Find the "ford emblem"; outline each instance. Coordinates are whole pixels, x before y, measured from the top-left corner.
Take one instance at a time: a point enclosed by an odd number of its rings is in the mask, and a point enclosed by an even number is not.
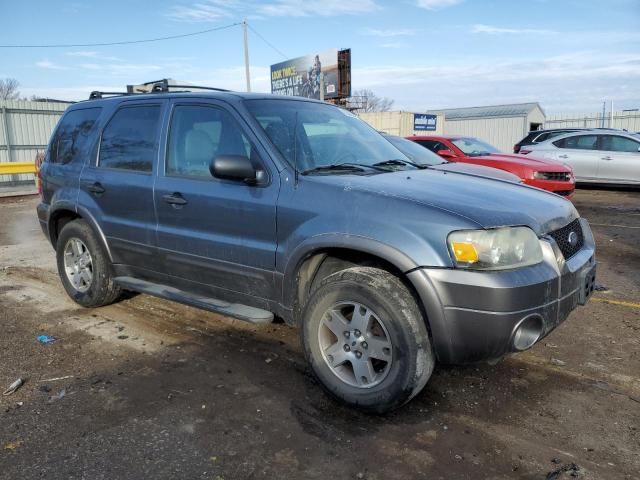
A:
[[[573,247],[575,247],[577,245],[578,241],[578,236],[576,232],[575,231],[571,231],[568,236],[568,243]]]

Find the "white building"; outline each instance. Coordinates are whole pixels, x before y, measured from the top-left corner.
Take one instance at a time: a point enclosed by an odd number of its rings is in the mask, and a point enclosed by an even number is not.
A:
[[[529,131],[541,128],[545,121],[546,116],[544,111],[538,103],[524,103],[520,104],[514,104],[478,107],[460,108],[440,110],[436,112],[444,114],[444,135],[460,135],[476,137],[487,142],[508,153],[513,152],[513,145],[525,136]]]

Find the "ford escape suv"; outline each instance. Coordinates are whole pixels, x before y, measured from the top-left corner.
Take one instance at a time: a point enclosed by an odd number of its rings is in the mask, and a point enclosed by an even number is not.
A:
[[[171,92],[113,96],[98,95],[69,107],[54,131],[40,172],[43,198],[36,210],[43,230],[55,249],[60,279],[68,295],[80,305],[95,308],[116,301],[123,290],[142,292],[257,323],[271,322],[276,317],[300,328],[304,354],[321,385],[335,398],[369,412],[383,412],[406,403],[426,385],[436,362],[455,364],[498,359],[507,354],[528,349],[566,319],[571,311],[588,300],[595,280],[595,243],[588,224],[565,199],[534,188],[468,174],[443,171],[415,163],[349,111],[308,99],[222,92]]]

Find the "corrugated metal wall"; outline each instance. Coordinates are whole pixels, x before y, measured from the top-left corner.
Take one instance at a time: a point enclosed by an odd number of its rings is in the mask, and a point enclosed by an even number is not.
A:
[[[377,130],[393,135],[404,136],[427,134],[441,135],[443,132],[444,118],[442,114],[437,114],[436,131],[417,131],[413,130],[414,123],[414,112],[393,111],[391,112],[377,112],[359,113],[358,116],[370,125]]]
[[[475,137],[485,141],[496,147],[503,152],[509,153],[513,151],[513,145],[524,136],[528,128],[528,121],[527,117],[521,116],[519,117],[472,118],[455,120],[446,120],[444,127],[444,133],[447,135],[461,135]]]
[[[25,101],[14,101],[0,100],[0,162],[17,161],[22,162],[33,161],[37,153],[45,150],[50,136],[58,120],[69,104]],[[24,175],[0,176],[0,185],[3,184],[33,180],[33,174]]]
[[[598,128],[602,126],[602,112],[581,114],[572,113],[549,115],[545,123],[545,128],[558,128],[569,127],[592,128]],[[640,112],[636,111],[630,111],[628,112],[614,112],[612,123],[610,113],[605,115],[604,127],[613,128],[625,129],[631,132],[640,132]]]

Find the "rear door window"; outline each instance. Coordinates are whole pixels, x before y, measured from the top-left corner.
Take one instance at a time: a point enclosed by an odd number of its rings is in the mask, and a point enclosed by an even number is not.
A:
[[[102,109],[98,107],[96,108],[80,109],[70,111],[64,115],[56,131],[55,137],[52,143],[48,162],[55,163],[65,164],[83,160],[89,152],[92,142],[95,137],[91,134],[95,131],[94,127]]]
[[[161,109],[159,105],[138,105],[122,107],[113,116],[104,130],[102,136],[98,165],[104,168],[123,169],[144,172],[152,172],[154,160],[157,154],[160,116]]]
[[[629,152],[638,153],[640,146],[640,142],[634,140],[629,138],[620,136],[612,135],[601,135],[600,140],[601,150],[619,152]]]
[[[574,136],[561,139],[554,142],[553,143],[556,147],[564,149],[597,150],[597,135],[580,135],[578,136]]]

